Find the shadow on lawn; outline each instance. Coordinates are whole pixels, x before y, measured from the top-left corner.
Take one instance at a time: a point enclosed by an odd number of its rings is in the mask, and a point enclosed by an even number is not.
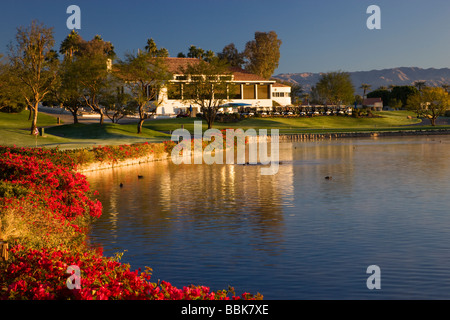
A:
[[[96,124],[75,124],[65,125],[47,128],[45,132],[52,135],[70,139],[107,140],[127,140],[131,139],[140,140],[147,140],[153,138],[161,138],[167,136],[163,133],[155,132],[153,131],[149,132],[145,132],[141,135],[136,134],[136,127],[134,126],[105,123],[104,125]]]

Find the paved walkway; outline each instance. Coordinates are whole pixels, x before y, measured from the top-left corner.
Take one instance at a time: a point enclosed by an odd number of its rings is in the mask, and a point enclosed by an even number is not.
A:
[[[436,121],[436,125],[450,125],[450,118],[446,118],[448,117],[444,118],[438,118]],[[424,125],[428,126],[431,125],[431,121],[428,119],[423,119],[422,122],[413,125],[419,126],[417,125]]]
[[[58,108],[53,108],[39,106],[39,112],[52,116],[56,118],[60,118],[63,124],[73,124],[73,115],[69,112],[65,110]],[[95,116],[88,117],[78,116],[79,123],[99,123],[100,116],[95,115]],[[134,118],[130,118],[124,117],[123,119],[119,120],[119,124],[137,123],[138,119]],[[112,123],[112,121],[105,115],[104,120],[105,123]]]

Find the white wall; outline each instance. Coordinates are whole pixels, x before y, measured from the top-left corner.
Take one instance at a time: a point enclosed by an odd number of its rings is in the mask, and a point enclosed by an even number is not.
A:
[[[161,115],[177,114],[181,111],[189,110],[190,104],[188,103],[184,103],[180,100],[171,100],[167,99],[167,89],[163,88],[160,93],[159,97],[160,103],[158,108],[156,114]],[[257,107],[270,108],[272,107],[272,99],[232,99],[227,101],[227,103],[244,103],[249,104],[253,107]],[[200,106],[192,104],[192,108],[197,108],[197,112],[200,112]],[[230,112],[233,109],[229,109]],[[224,111],[227,112],[227,110]]]
[[[291,89],[290,87],[272,87],[272,99],[280,104],[281,106],[285,106],[290,105],[292,104],[291,95],[290,97]],[[283,97],[279,97],[275,96],[275,93],[281,93],[285,96]]]

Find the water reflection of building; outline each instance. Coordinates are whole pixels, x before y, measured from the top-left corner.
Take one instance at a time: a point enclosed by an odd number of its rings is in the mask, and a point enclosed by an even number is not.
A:
[[[283,206],[293,198],[293,181],[292,148],[280,148],[280,164],[278,174],[265,176],[260,174],[261,167],[257,165],[240,165],[236,164],[212,165],[175,165],[169,162],[152,163],[87,174],[93,187],[99,191],[104,208],[104,222],[112,230],[136,223],[141,228],[151,227],[151,232],[145,232],[148,237],[165,237],[187,229],[202,232],[213,230],[220,232],[237,232],[242,228],[243,232],[251,232],[255,242],[264,241],[265,250],[270,250],[271,243],[283,242],[284,215]],[[137,175],[142,175],[144,179],[138,179]],[[122,181],[123,188],[118,187]]]

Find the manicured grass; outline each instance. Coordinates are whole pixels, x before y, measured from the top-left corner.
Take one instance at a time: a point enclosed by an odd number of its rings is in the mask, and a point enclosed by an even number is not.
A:
[[[44,137],[39,136],[37,137],[30,135],[29,130],[15,129],[0,129],[0,145],[5,145],[23,147],[29,146],[32,147],[36,145],[39,146],[44,146],[48,145],[55,146],[68,143],[71,141],[63,138],[47,135]]]
[[[0,113],[0,129],[20,129],[29,130],[31,126],[31,121],[28,120],[29,112],[27,111],[23,111],[20,113]],[[56,118],[45,114],[39,113],[38,116],[38,120],[37,124],[39,128],[40,127],[52,126],[57,124]]]
[[[213,127],[218,129],[235,128],[241,128],[245,130],[250,128],[259,129],[279,129],[281,133],[323,132],[344,132],[355,131],[405,129],[419,129],[417,126],[410,126],[421,122],[421,120],[416,118],[414,113],[406,111],[390,111],[388,112],[376,112],[375,114],[381,117],[367,118],[357,118],[345,116],[327,116],[305,117],[294,117],[290,118],[286,117],[254,117],[245,119],[238,122],[230,123],[225,123],[215,122]],[[160,131],[170,131],[183,127],[193,133],[194,121],[199,121],[199,118],[179,118],[177,119],[164,119],[149,121],[143,125],[147,128]],[[206,124],[203,120],[203,131],[207,128]],[[442,128],[446,126],[439,126],[436,128]],[[413,119],[408,119],[409,115]]]
[[[168,133],[183,127],[189,131],[193,132],[194,128],[194,121],[202,121],[203,125],[203,129],[206,130],[207,126],[206,121],[203,121],[199,118],[172,118],[168,119],[160,119],[145,121],[143,127],[157,131],[166,132]],[[216,125],[213,127],[217,127]]]
[[[141,142],[158,142],[170,139],[170,135],[145,128],[140,136],[136,133],[137,129],[135,124],[122,125],[109,123],[105,123],[102,127],[99,123],[91,124],[81,124],[57,125],[55,117],[40,113],[38,116],[38,128],[45,127],[43,136],[36,137],[30,134],[30,129],[31,123],[28,119],[28,111],[15,114],[0,113],[0,145],[15,145],[21,147],[33,146],[56,147],[63,149],[85,147],[96,145],[106,145],[129,144]]]
[[[30,135],[29,131],[31,123],[28,119],[28,111],[17,114],[0,113],[0,145],[14,145],[22,147],[29,146],[36,146],[57,147],[64,149],[87,147],[98,145],[110,145],[129,144],[143,142],[159,142],[171,139],[170,133],[182,127],[194,133],[194,121],[201,121],[199,118],[177,118],[153,120],[148,120],[144,123],[142,134],[138,135],[136,131],[136,124],[119,124],[105,123],[102,127],[99,123],[89,124],[80,124],[56,125],[56,118],[45,114],[39,114],[38,121],[38,127],[46,127],[44,136],[37,137]],[[280,117],[262,118],[254,117],[231,123],[224,123],[216,122],[213,127],[217,129],[231,128],[236,129],[241,128],[245,130],[252,128],[257,130],[262,129],[279,129],[280,134],[319,133],[336,132],[379,131],[414,130],[450,129],[450,126],[430,126],[416,125],[422,121],[415,117],[414,113],[406,111],[386,111],[374,113],[380,117],[370,118],[356,118],[345,116],[334,116],[300,117],[290,118]],[[207,129],[206,121],[202,121],[202,126],[203,131]]]
[[[33,146],[37,145],[40,146],[47,144],[54,144],[65,143],[68,141],[59,137],[47,136],[46,138],[42,137],[36,137],[30,134],[31,121],[28,120],[29,111],[24,111],[20,113],[0,113],[0,145]],[[45,114],[38,114],[38,127],[44,127],[56,125],[56,118]]]
[[[72,139],[91,139],[116,140],[131,139],[144,140],[153,139],[166,140],[170,135],[160,132],[145,128],[144,127],[141,134],[137,134],[137,126],[134,124],[121,125],[119,124],[105,123],[101,126],[99,123],[91,124],[77,124],[65,125],[49,128],[44,132],[54,135]]]

